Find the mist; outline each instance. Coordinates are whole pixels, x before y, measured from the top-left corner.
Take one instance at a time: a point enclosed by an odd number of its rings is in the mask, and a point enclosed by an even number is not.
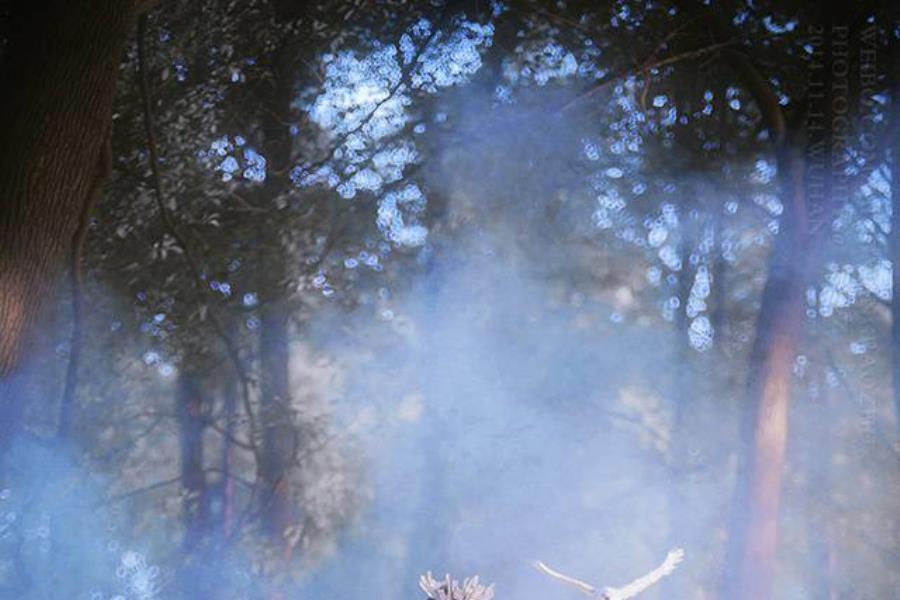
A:
[[[897,373],[900,311],[892,294],[894,147],[869,125],[887,121],[894,87],[884,62],[870,65],[859,51],[846,72],[854,97],[841,97],[840,44],[894,35],[880,2],[841,15],[852,33],[799,5],[770,10],[737,3],[723,22],[703,8],[616,3],[594,8],[572,3],[325,4],[302,8],[267,2],[227,5],[212,1],[150,9],[126,37],[112,86],[111,169],[84,213],[84,236],[74,235],[69,262],[46,276],[56,284],[27,328],[0,291],[0,334],[22,349],[0,357],[0,598],[154,599],[439,598],[420,577],[478,578],[500,600],[575,599],[578,579],[609,600],[630,597],[621,586],[663,568],[639,598],[889,598],[900,590],[900,498]],[[812,122],[823,100],[809,92],[821,59],[830,66],[829,93],[846,101],[855,130],[847,135],[832,102],[828,128]],[[19,307],[29,305],[16,252],[5,244],[0,281]],[[0,62],[17,58],[16,16],[0,11]],[[490,600],[488,589],[450,594],[448,600]],[[831,168],[818,180],[822,129]],[[808,33],[827,21],[831,37]]]

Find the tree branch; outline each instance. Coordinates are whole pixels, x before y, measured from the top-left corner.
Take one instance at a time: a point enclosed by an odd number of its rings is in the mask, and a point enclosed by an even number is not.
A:
[[[147,17],[143,14],[138,21],[137,45],[138,63],[138,71],[143,108],[145,129],[149,159],[156,204],[164,228],[182,250],[181,255],[193,279],[198,300],[201,306],[205,304],[207,286],[187,243],[178,231],[165,203],[160,173],[154,129],[154,123],[146,65],[145,36]],[[251,432],[249,437],[254,455],[258,458],[258,450],[255,438],[257,429],[250,398],[250,382],[241,360],[238,349],[226,331],[222,321],[210,305],[209,321],[215,334],[222,342],[241,383],[244,408],[248,418]]]
[[[308,172],[314,172],[332,160],[337,152],[347,141],[353,135],[357,133],[370,123],[374,116],[383,105],[394,97],[397,92],[403,87],[410,84],[411,78],[422,55],[431,43],[440,33],[440,27],[436,24],[431,34],[417,46],[411,59],[409,69],[404,70],[400,78],[388,91],[387,95],[375,104],[373,108],[357,125],[338,137],[325,157],[303,168]]]
[[[91,189],[85,198],[77,228],[73,236],[69,259],[69,274],[71,290],[72,329],[69,356],[63,391],[61,398],[57,437],[67,440],[71,431],[78,372],[81,361],[84,321],[83,309],[84,305],[83,276],[82,264],[83,260],[83,250],[89,227],[90,214],[104,182],[109,177],[112,168],[111,127],[108,126]]]
[[[632,66],[624,66],[609,74],[588,90],[567,103],[558,111],[561,115],[588,98],[597,94],[614,82],[631,75],[643,73],[679,62],[696,58],[721,50],[735,44],[734,39],[691,50],[656,61],[652,60],[653,54],[640,65],[636,67]]]

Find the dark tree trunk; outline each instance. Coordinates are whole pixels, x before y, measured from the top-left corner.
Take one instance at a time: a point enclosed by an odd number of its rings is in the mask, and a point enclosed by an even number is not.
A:
[[[727,310],[726,301],[726,287],[725,283],[726,261],[722,254],[722,243],[724,236],[724,223],[723,206],[715,205],[712,209],[715,213],[713,217],[713,228],[714,244],[710,254],[710,266],[711,284],[710,303],[711,307],[710,318],[717,344],[722,344],[726,337],[725,327]]]
[[[0,172],[0,356],[0,377],[7,377],[18,363],[25,341],[51,292],[52,282],[65,257],[79,223],[79,217],[96,184],[96,174],[110,120],[117,69],[130,22],[131,3],[124,0],[52,0],[41,2],[17,2],[11,10],[10,36],[0,67]]]
[[[890,58],[891,62],[890,73],[891,99],[890,126],[889,133],[892,137],[892,142],[889,147],[890,159],[892,220],[889,241],[889,256],[892,267],[891,334],[893,394],[895,410],[895,417],[900,427],[900,43],[895,36],[891,36]],[[893,13],[893,23],[900,22],[900,7],[895,3]]]
[[[896,419],[900,427],[900,184],[896,183],[900,177],[900,161],[898,157],[900,146],[897,142],[897,135],[895,132],[895,143],[892,149],[891,166],[892,221],[889,242],[889,252],[892,269],[891,329],[891,350],[893,399]],[[894,119],[900,119],[900,112],[895,108],[892,115]],[[895,104],[900,104],[895,100]]]
[[[711,285],[710,302],[711,306],[710,317],[717,345],[723,343],[725,339],[726,307],[726,289],[725,280],[726,264],[723,254],[723,245],[725,228],[724,203],[714,201],[712,208],[713,247],[710,252],[710,265]],[[728,142],[729,132],[728,108],[726,99],[727,87],[723,85],[716,90],[714,102],[718,116],[719,132],[719,146],[718,151],[724,166],[728,164],[730,155]],[[725,170],[720,168],[719,177],[727,177]]]
[[[288,252],[285,238],[275,235],[266,258],[266,276],[261,279],[260,352],[260,427],[262,436],[259,474],[262,486],[261,500],[264,531],[286,559],[291,557],[293,545],[286,535],[299,519],[299,510],[294,501],[289,472],[297,454],[298,436],[294,421],[289,376],[289,310],[285,305]],[[266,181],[260,190],[260,202],[270,205],[277,199],[290,193],[292,184],[288,176],[292,159],[293,138],[290,131],[296,63],[300,49],[295,41],[283,38],[271,66],[274,74],[273,87],[265,90],[261,123],[263,149],[268,160]],[[274,6],[275,17],[284,22],[298,18],[302,5],[280,0]]]
[[[674,317],[675,330],[678,337],[679,343],[687,344],[690,321],[687,311],[687,307],[693,283],[693,274],[690,264],[690,258],[693,241],[688,231],[688,217],[683,210],[680,219],[681,238],[678,244],[678,254],[682,264],[678,277],[676,295],[679,301],[679,305]]]
[[[225,382],[223,393],[223,410],[225,418],[222,452],[221,513],[222,538],[228,540],[232,536],[235,517],[235,493],[234,464],[235,448],[233,442],[235,435],[238,414],[237,407],[238,403],[239,385],[237,381],[231,379]]]
[[[204,534],[208,523],[208,499],[205,472],[203,438],[205,427],[204,405],[202,388],[194,375],[188,372],[182,371],[178,375],[176,400],[177,404],[176,408],[179,420],[181,481],[184,498],[183,510],[185,531],[184,544],[186,548],[193,548]]]
[[[261,316],[261,343],[260,353],[261,383],[260,424],[263,436],[262,442],[261,463],[259,471],[262,485],[263,519],[264,529],[273,540],[281,543],[290,527],[296,524],[296,512],[292,497],[288,471],[296,453],[296,440],[289,382],[289,356],[288,321],[283,312],[274,307],[268,307]]]
[[[88,231],[91,210],[103,184],[111,170],[112,161],[110,136],[108,131],[92,187],[79,215],[79,221],[71,243],[69,257],[69,278],[71,286],[72,331],[68,362],[61,401],[57,434],[60,439],[66,440],[71,436],[74,414],[78,376],[81,360],[84,331],[84,296],[82,266],[83,250]]]

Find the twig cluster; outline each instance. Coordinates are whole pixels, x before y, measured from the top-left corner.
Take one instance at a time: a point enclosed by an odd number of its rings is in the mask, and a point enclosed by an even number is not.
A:
[[[452,580],[448,573],[443,580],[435,580],[430,571],[420,578],[420,587],[430,600],[491,600],[494,596],[494,585],[485,586],[480,583],[477,576],[465,579],[461,585],[457,580]]]

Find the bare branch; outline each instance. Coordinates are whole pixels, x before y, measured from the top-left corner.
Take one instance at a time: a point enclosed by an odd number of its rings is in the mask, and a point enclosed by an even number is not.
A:
[[[726,48],[735,44],[735,40],[728,40],[681,53],[658,60],[647,59],[638,67],[625,66],[613,71],[592,87],[569,102],[560,109],[560,113],[566,112],[586,99],[597,94],[616,81],[637,73],[646,73],[653,69],[659,68],[683,61],[698,58]]]
[[[180,475],[169,479],[160,481],[159,481],[149,485],[123,493],[109,497],[109,501],[119,501],[145,493],[180,482],[182,477]]]
[[[371,111],[355,126],[345,132],[337,138],[326,156],[319,160],[304,167],[306,172],[314,172],[332,160],[337,152],[348,140],[352,136],[368,125],[382,106],[393,98],[403,87],[408,85],[423,53],[431,43],[440,33],[440,29],[435,25],[430,36],[418,45],[410,62],[410,67],[403,71],[402,75],[392,87],[388,89],[387,95],[375,104]]]

